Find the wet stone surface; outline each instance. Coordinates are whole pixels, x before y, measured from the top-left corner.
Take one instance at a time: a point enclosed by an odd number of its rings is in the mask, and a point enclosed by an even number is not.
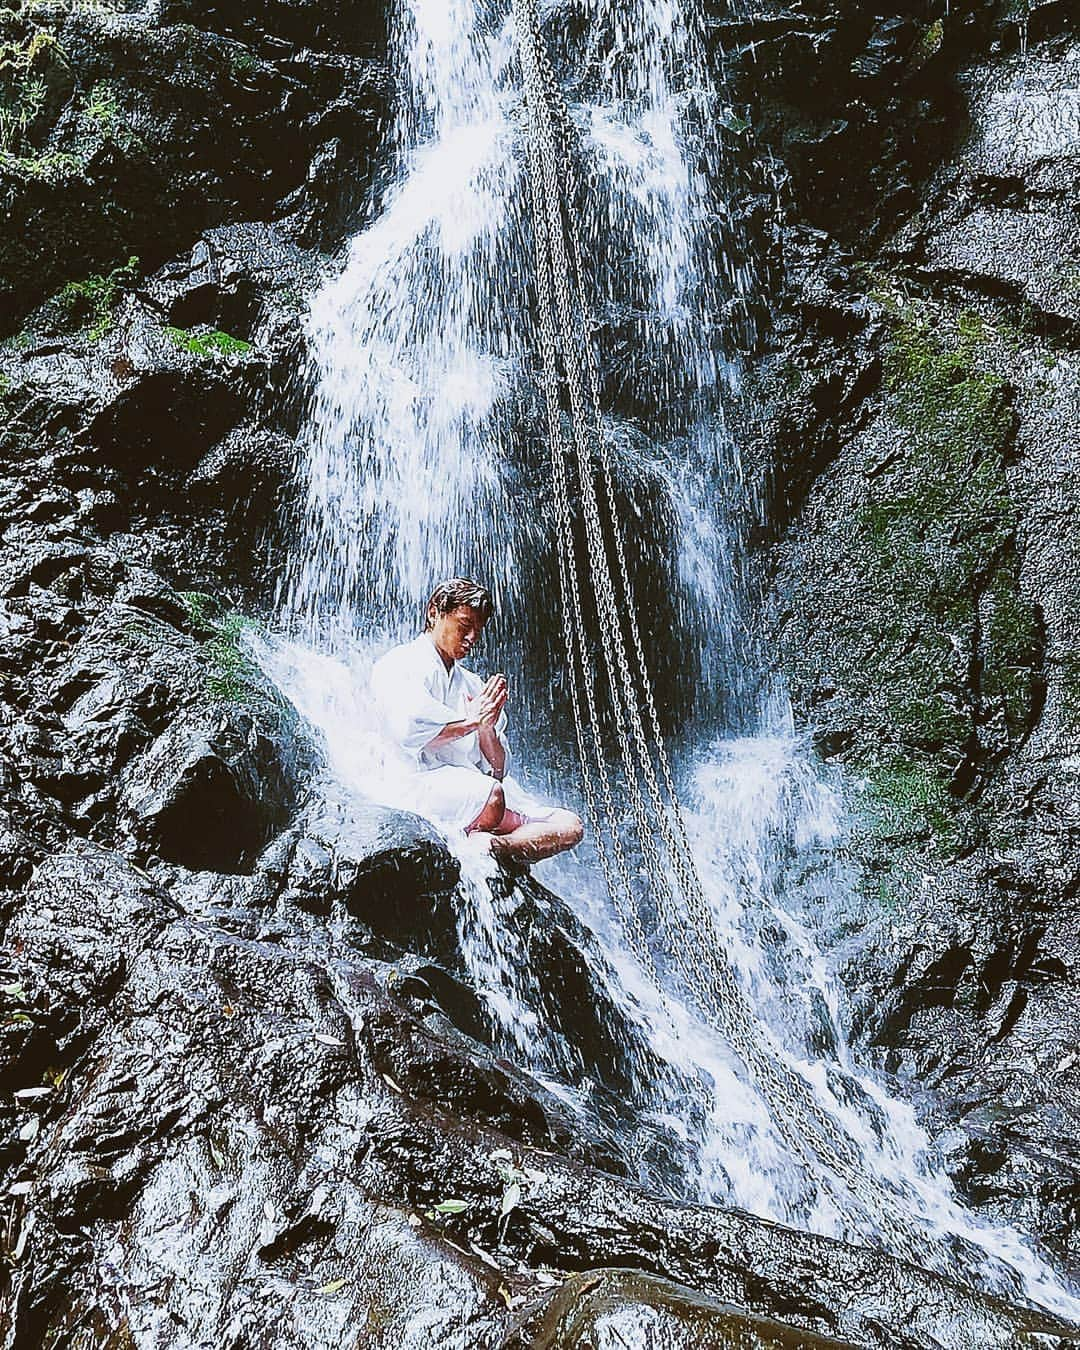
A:
[[[2,328],[0,387],[0,910],[4,944],[0,1149],[8,1189],[0,1337],[4,1347],[233,1346],[616,1346],[628,1336],[684,1346],[1066,1347],[1078,1338],[899,1263],[728,1212],[671,1204],[630,1185],[619,1149],[492,1049],[491,1013],[467,976],[451,855],[419,821],[339,798],[317,777],[317,754],[246,656],[243,635],[273,593],[272,524],[286,504],[301,416],[304,298],[358,213],[389,95],[380,6],[174,2],[143,14],[56,5],[0,10],[3,41],[45,52],[46,114],[0,166]],[[1074,1253],[1077,1182],[1075,699],[1075,466],[1068,439],[1080,388],[1071,284],[1076,186],[1070,6],[1029,5],[1026,60],[1011,7],[970,0],[937,33],[931,9],[830,2],[792,8],[757,0],[711,26],[735,73],[753,71],[747,103],[786,202],[770,264],[784,283],[752,371],[757,402],[746,431],[768,469],[776,634],[801,716],[856,782],[878,775],[872,827],[854,841],[868,878],[865,941],[848,957],[853,1017],[866,1048],[902,1075],[947,1140],[959,1186],[989,1213],[1041,1233],[1062,1258]],[[574,1073],[593,1075],[616,1102],[628,1075],[587,936],[565,905],[531,881],[505,881],[504,909]],[[910,548],[989,515],[991,523],[931,597],[911,584]],[[915,521],[897,506],[942,467],[970,493]],[[908,658],[928,651],[948,664],[947,718],[927,730],[910,713],[941,692]],[[897,783],[860,752],[887,743],[922,776]],[[736,209],[769,231],[776,182]],[[862,553],[830,532],[836,519],[867,524]],[[883,658],[907,703],[875,693]],[[529,1180],[505,1215],[508,1164]],[[936,402],[945,386],[967,390],[960,413]],[[793,611],[818,615],[812,631],[795,631]]]

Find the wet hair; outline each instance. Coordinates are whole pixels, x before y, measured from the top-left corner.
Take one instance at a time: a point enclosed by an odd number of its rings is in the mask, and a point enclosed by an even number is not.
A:
[[[432,606],[438,614],[446,614],[464,605],[479,611],[482,622],[486,623],[494,614],[494,601],[489,591],[477,582],[463,578],[452,578],[440,583],[433,592],[425,609],[425,625],[429,629],[433,626],[431,616]]]

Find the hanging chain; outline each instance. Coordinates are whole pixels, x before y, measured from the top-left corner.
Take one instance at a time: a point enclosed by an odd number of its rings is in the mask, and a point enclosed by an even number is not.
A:
[[[830,1121],[805,1078],[782,1061],[751,1009],[724,949],[696,865],[660,723],[638,620],[616,505],[610,452],[602,417],[599,373],[592,344],[593,322],[587,305],[581,249],[571,213],[581,200],[574,171],[574,134],[566,104],[551,64],[535,0],[512,0],[526,100],[526,136],[534,239],[539,341],[555,504],[563,629],[576,741],[588,821],[612,902],[645,969],[656,978],[655,957],[642,923],[635,877],[645,882],[672,941],[675,962],[706,1017],[731,1045],[772,1107],[774,1121],[792,1149],[839,1204],[832,1182],[813,1164],[821,1163],[843,1183],[866,1220],[888,1207],[901,1248],[916,1259],[922,1247],[906,1215],[867,1180],[857,1144]],[[589,639],[587,595],[595,614],[623,778],[616,784],[606,757]],[[620,787],[624,789],[644,867],[643,878],[632,867],[621,835],[626,813],[615,804]],[[576,487],[585,537],[585,557],[580,559],[571,500]],[[570,430],[566,430],[559,391],[566,390]],[[697,942],[687,941],[686,919]]]

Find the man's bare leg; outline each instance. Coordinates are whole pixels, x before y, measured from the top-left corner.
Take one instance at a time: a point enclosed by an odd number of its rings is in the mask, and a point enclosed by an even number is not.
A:
[[[533,863],[575,847],[583,838],[583,826],[579,816],[569,811],[560,809],[553,812],[549,818],[541,821],[527,822],[519,815],[510,811],[504,811],[502,822],[493,833],[491,852],[495,857],[524,863]]]
[[[466,834],[480,832],[493,833],[503,827],[506,815],[504,791],[500,782],[495,782],[484,806],[479,814],[466,829]]]

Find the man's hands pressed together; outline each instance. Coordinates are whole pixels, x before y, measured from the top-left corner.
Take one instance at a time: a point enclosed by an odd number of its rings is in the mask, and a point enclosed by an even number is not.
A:
[[[480,749],[491,768],[492,776],[501,781],[505,773],[506,752],[494,729],[495,725],[507,702],[508,689],[505,675],[497,674],[490,677],[477,695],[465,700],[465,718],[461,721],[447,724],[424,748],[433,751],[466,735],[477,733]]]
[[[497,674],[490,677],[476,698],[468,701],[470,713],[476,717],[479,745],[484,757],[491,766],[492,775],[500,781],[505,773],[506,751],[494,730],[495,724],[507,702],[508,688],[505,675]]]
[[[497,674],[490,677],[476,698],[468,700],[471,711],[475,717],[479,728],[493,727],[507,702],[508,690],[506,677],[502,674]]]

